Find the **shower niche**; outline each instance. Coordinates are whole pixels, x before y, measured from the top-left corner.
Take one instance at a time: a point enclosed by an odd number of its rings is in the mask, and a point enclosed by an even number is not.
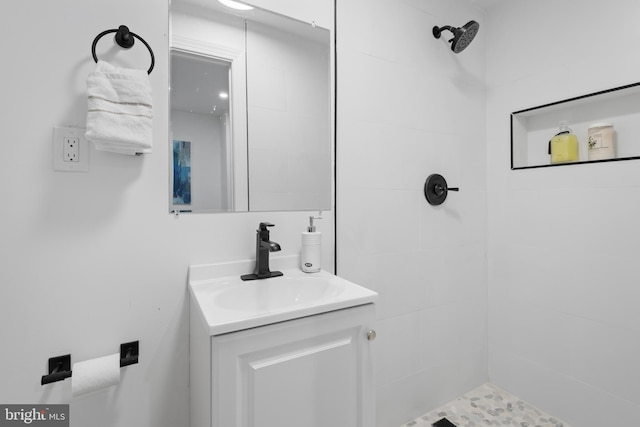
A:
[[[524,169],[626,160],[640,159],[640,145],[637,141],[640,134],[640,82],[534,107],[524,109],[511,113],[511,169]],[[578,160],[556,163],[551,163],[551,139],[558,134],[562,123],[568,125],[578,142]],[[602,123],[610,124],[613,128],[612,142],[614,147],[614,155],[610,158],[589,161],[589,145],[594,140],[589,138],[589,128]]]

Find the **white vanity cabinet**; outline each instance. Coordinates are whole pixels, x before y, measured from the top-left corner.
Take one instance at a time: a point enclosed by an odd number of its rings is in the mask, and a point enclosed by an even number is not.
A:
[[[357,306],[219,335],[210,336],[196,308],[191,306],[191,373],[190,377],[191,427],[373,427],[375,422],[374,391],[370,341],[375,335],[371,331],[374,318],[374,303]]]

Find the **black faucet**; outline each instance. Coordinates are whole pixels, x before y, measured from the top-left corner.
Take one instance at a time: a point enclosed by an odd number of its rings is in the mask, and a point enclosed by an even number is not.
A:
[[[278,243],[270,241],[268,227],[273,227],[274,224],[264,222],[259,224],[256,237],[256,265],[254,273],[240,276],[243,281],[282,276],[284,274],[279,271],[270,271],[269,266],[269,252],[281,251],[281,247]]]

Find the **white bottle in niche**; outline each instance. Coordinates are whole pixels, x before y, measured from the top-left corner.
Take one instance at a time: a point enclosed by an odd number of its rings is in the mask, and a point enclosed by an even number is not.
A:
[[[317,219],[322,219],[321,216],[315,217],[310,215],[309,220],[309,225],[306,232],[303,232],[301,238],[301,267],[302,271],[309,273],[319,272],[321,268],[321,232],[317,232],[313,221]]]

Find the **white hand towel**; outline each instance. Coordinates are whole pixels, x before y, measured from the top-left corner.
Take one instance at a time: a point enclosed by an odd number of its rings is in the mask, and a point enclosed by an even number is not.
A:
[[[152,105],[151,86],[146,71],[116,67],[103,61],[98,61],[96,70],[89,74],[87,81],[88,105],[86,139],[95,143],[96,149],[100,150],[132,155],[143,153],[150,153],[152,148]]]

